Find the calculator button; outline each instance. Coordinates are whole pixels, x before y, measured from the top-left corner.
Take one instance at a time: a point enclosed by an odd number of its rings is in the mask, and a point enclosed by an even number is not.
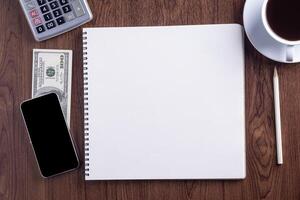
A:
[[[75,13],[77,17],[79,17],[83,15],[85,14],[83,13],[85,13],[80,1],[76,1],[72,3],[73,8]]]
[[[51,21],[47,23],[46,24],[47,29],[51,29],[55,27],[56,27],[55,22],[53,21]]]
[[[42,13],[45,13],[49,11],[49,9],[48,5],[45,5],[40,7]]]
[[[45,21],[49,21],[50,20],[53,18],[51,14],[52,13],[48,13],[43,16],[45,20]]]
[[[42,19],[39,17],[35,18],[32,20],[32,21],[35,26],[42,24]]]
[[[29,12],[29,13],[32,18],[37,17],[39,14],[37,10],[35,9]]]
[[[35,8],[35,3],[34,2],[30,2],[26,4],[27,9],[30,10],[34,8]]]
[[[75,17],[75,16],[73,12],[70,12],[64,15],[64,16],[66,20],[66,21],[70,21],[76,18]]]
[[[59,0],[59,1],[62,6],[68,3],[68,0]]]
[[[53,13],[54,17],[58,17],[62,15],[62,13],[60,9],[56,9],[58,10],[54,10]]]
[[[59,5],[57,1],[53,1],[55,2],[51,2],[50,5],[51,9],[55,9],[59,7]]]
[[[60,17],[56,19],[58,25],[61,25],[65,23],[65,21],[64,17]]]
[[[37,0],[38,4],[39,6],[40,4],[40,6],[45,4],[46,2],[46,0]]]
[[[66,13],[67,13],[71,11],[71,7],[68,5],[63,7],[62,8],[65,14]]]
[[[45,27],[42,25],[37,27],[36,28],[37,32],[40,33],[44,32],[45,31]]]

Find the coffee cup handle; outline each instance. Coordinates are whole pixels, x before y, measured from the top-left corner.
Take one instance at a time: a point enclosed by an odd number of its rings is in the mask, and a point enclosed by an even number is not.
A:
[[[286,50],[286,61],[289,62],[293,62],[294,60],[294,48],[296,48],[292,45],[287,45]]]

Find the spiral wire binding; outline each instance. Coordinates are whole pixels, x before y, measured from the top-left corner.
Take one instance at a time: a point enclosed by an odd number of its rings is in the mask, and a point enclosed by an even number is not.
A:
[[[89,163],[90,159],[89,155],[89,120],[88,95],[88,61],[87,42],[87,32],[85,31],[83,31],[83,37],[82,35],[83,43],[83,74],[84,94],[84,136],[85,156],[85,176],[89,176]]]

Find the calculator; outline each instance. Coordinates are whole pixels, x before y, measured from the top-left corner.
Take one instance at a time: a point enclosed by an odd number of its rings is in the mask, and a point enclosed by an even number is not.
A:
[[[19,0],[22,8],[24,12],[33,34],[36,41],[42,41],[56,36],[73,29],[91,20],[93,16],[86,0]]]

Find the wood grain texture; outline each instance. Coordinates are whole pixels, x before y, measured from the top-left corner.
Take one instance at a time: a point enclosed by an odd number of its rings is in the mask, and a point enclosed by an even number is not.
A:
[[[202,199],[233,200],[249,199],[284,200],[300,199],[300,64],[284,65],[269,60],[260,55],[246,39],[246,88],[247,178],[242,181],[100,181],[84,182],[83,166],[77,171],[61,176],[47,180],[40,177],[26,133],[19,109],[20,102],[31,97],[32,48],[55,48],[72,49],[74,53],[73,68],[72,109],[71,132],[77,145],[81,161],[83,158],[83,112],[82,57],[81,28],[45,42],[39,43],[34,41],[17,0],[0,0],[0,105],[0,200],[122,200],[198,200]],[[243,0],[88,0],[94,14],[94,20],[85,26],[136,26],[194,24],[223,23],[242,23]],[[280,79],[283,140],[284,166],[278,167],[276,163],[276,158],[272,79],[274,66],[278,66]]]

